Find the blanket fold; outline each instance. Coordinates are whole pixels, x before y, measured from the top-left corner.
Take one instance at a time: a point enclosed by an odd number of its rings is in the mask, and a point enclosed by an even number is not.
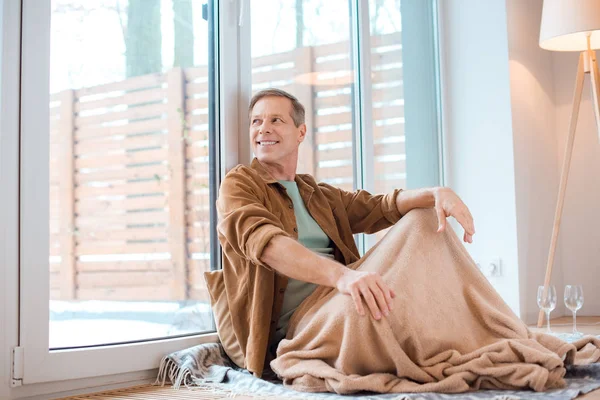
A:
[[[344,295],[332,288],[320,287],[302,303],[292,317],[286,338],[279,345],[276,359],[271,362],[271,367],[288,387],[302,391],[347,394],[366,390],[379,393],[398,392],[437,392],[456,393],[479,389],[530,389],[542,391],[563,386],[566,365],[597,362],[600,358],[600,340],[590,336],[570,344],[550,335],[531,332],[502,299],[479,270],[456,235],[449,227],[442,233],[437,233],[437,218],[433,209],[417,209],[411,211],[392,227],[385,237],[350,268],[378,272],[397,294],[389,317],[377,321],[369,315],[361,316],[356,312],[350,296]]]

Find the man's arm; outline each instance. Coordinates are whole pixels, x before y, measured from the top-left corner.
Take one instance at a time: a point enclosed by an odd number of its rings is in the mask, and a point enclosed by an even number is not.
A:
[[[396,205],[401,215],[404,215],[414,208],[431,208],[435,206],[434,188],[423,188],[421,189],[409,189],[401,191],[396,198]]]
[[[383,313],[386,317],[389,313],[391,302],[395,294],[382,280],[380,274],[352,270],[341,264],[328,258],[320,256],[305,247],[295,240],[285,236],[278,235],[273,237],[264,249],[260,258],[265,264],[282,274],[291,278],[303,281],[336,288],[341,292],[352,296],[358,313],[364,316],[364,311],[361,296],[365,301],[375,319],[380,319]]]
[[[432,188],[428,188],[408,190],[404,190],[399,193],[396,199],[396,205],[402,216],[414,208],[435,208],[438,218],[439,223],[438,232],[444,231],[446,224],[446,218],[452,216],[461,224],[465,231],[463,238],[465,242],[472,243],[472,237],[475,232],[473,218],[468,208],[456,194],[452,189],[444,187],[436,187]]]

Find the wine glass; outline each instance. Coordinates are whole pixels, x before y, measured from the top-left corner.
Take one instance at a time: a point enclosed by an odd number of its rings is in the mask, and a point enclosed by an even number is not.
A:
[[[582,306],[584,301],[583,290],[581,285],[566,285],[564,292],[564,300],[565,306],[571,310],[573,315],[573,335],[578,336],[582,336],[583,334],[577,331],[576,322],[576,313]]]
[[[557,297],[555,288],[553,285],[549,285],[546,289],[543,285],[538,287],[537,299],[537,303],[540,309],[546,313],[547,327],[547,333],[551,334],[550,325],[550,312],[554,310],[556,306],[557,301]]]

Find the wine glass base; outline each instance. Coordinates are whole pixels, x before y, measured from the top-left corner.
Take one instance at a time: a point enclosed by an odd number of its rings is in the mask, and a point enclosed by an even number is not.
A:
[[[572,342],[577,340],[580,339],[585,336],[585,334],[581,332],[575,332],[577,333],[569,332],[564,332],[560,333],[553,333],[553,335],[564,341],[568,342]]]

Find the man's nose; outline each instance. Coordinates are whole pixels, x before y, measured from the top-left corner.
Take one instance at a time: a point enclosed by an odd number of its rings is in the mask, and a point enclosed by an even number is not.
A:
[[[259,133],[269,133],[271,130],[271,124],[267,121],[266,121],[262,123],[259,128]]]

